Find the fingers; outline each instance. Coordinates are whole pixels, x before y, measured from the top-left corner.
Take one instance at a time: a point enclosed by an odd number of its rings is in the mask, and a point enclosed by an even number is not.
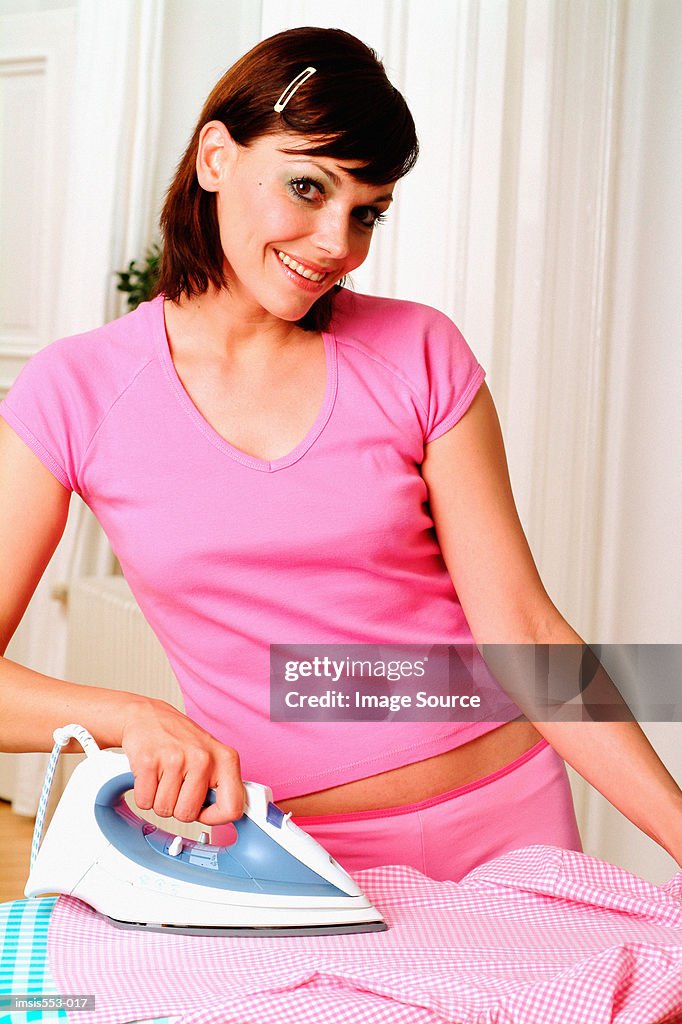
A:
[[[176,709],[162,701],[151,700],[145,703],[132,705],[124,725],[122,743],[135,778],[134,795],[138,807],[143,810],[152,810],[160,817],[174,817],[183,822],[199,821],[207,825],[227,823],[242,816],[245,800],[239,757],[235,750],[223,744]],[[216,789],[216,803],[208,808],[203,807],[209,788]]]
[[[236,751],[224,747],[216,771],[211,772],[194,765],[184,778],[175,801],[173,815],[180,820],[187,822],[198,821],[207,825],[221,824],[238,819],[243,813],[246,795],[241,778],[239,758]],[[216,802],[205,808],[204,803],[209,789],[215,790]]]
[[[135,804],[141,809],[151,811],[154,807],[159,777],[156,760],[147,754],[142,754],[133,759],[129,753],[129,759],[135,780],[134,791]]]
[[[223,758],[214,782],[209,786],[216,791],[216,802],[207,808],[203,809],[198,816],[197,820],[206,825],[216,825],[236,820],[242,816],[246,800],[246,793],[242,782],[239,758],[237,752],[226,748],[227,756]],[[202,802],[206,794],[204,790]]]
[[[161,760],[143,757],[139,758],[133,770],[135,777],[134,795],[137,806],[144,810],[152,810],[160,817],[172,817],[187,823],[198,821],[207,825],[221,824],[238,819],[244,813],[245,791],[242,781],[238,753],[230,748],[222,748],[220,755],[213,759],[205,750],[198,750],[186,758],[176,752],[167,753]],[[216,802],[207,808],[203,806],[209,789],[216,789]]]

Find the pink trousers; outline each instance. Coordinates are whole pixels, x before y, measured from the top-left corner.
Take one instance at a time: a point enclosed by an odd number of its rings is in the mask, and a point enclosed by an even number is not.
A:
[[[549,744],[543,740],[510,764],[474,782],[417,803],[393,808],[319,816],[293,816],[296,823],[315,838],[349,872],[390,864],[410,865],[436,880],[458,880],[479,864],[511,850],[534,844],[551,845],[577,851],[582,850],[565,763]]]

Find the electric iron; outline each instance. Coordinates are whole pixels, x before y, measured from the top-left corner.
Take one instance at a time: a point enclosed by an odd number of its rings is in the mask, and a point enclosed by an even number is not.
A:
[[[58,892],[83,900],[118,927],[191,934],[268,936],[347,933],[386,930],[386,922],[349,875],[320,844],[291,821],[291,813],[285,813],[273,803],[269,787],[246,781],[247,798],[243,816],[234,823],[238,839],[230,846],[211,845],[205,831],[197,841],[175,836],[138,817],[122,798],[135,785],[126,754],[100,749],[91,735],[77,724],[55,730],[55,745],[45,779],[34,834],[30,873],[25,890],[26,897]],[[88,756],[73,771],[41,845],[40,839],[47,798],[59,752],[72,736],[78,739]],[[204,807],[215,802],[215,790],[209,790]]]

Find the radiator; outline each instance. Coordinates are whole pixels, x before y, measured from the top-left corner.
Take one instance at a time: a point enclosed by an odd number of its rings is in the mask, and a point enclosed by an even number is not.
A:
[[[164,700],[183,710],[183,704],[178,685],[159,642],[144,618],[123,576],[82,577],[68,587],[68,645],[65,678],[77,682],[133,692]]]

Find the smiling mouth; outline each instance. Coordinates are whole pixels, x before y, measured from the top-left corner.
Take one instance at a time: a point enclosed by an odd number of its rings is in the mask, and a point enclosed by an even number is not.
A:
[[[314,283],[319,283],[325,280],[329,276],[329,272],[317,272],[295,260],[287,254],[279,250],[274,250],[282,263],[301,277]]]

